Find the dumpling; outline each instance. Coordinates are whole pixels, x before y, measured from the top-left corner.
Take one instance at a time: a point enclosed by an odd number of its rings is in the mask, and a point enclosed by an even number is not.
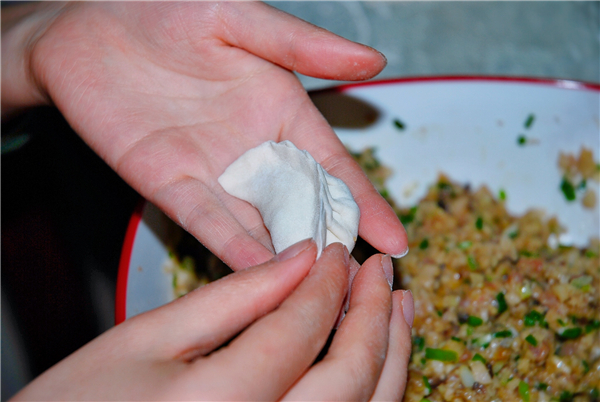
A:
[[[269,141],[247,151],[228,167],[218,180],[222,187],[230,194],[248,202],[258,209],[270,234],[275,251],[279,252],[304,239],[312,238],[316,241],[319,255],[326,246],[335,242],[341,242],[352,252],[357,238],[360,211],[345,183],[341,180],[328,174],[307,151],[300,150],[290,141],[277,142]]]

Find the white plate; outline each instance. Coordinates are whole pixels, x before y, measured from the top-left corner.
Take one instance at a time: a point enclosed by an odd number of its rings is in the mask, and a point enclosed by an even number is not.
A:
[[[580,202],[567,202],[560,188],[562,176],[557,164],[559,152],[579,153],[582,145],[592,149],[596,161],[600,155],[600,85],[574,82],[500,77],[436,77],[432,78],[403,79],[345,86],[314,94],[315,101],[332,120],[336,133],[351,150],[360,151],[367,147],[376,147],[376,157],[395,172],[388,182],[390,193],[401,206],[415,204],[442,171],[452,179],[476,187],[485,184],[495,193],[505,190],[508,210],[519,214],[530,208],[541,208],[549,215],[556,215],[568,231],[560,240],[564,244],[585,245],[591,236],[600,236],[600,205],[591,210],[583,208]],[[149,204],[140,204],[130,222],[122,254],[117,289],[116,316],[117,324],[125,319],[169,302],[174,298],[171,286],[171,277],[164,270],[167,253],[165,239],[173,223]],[[336,105],[343,105],[346,112],[351,111],[354,128],[335,124]],[[530,114],[535,116],[533,124],[527,129],[524,124]],[[587,183],[596,193],[600,201],[600,192],[596,183]],[[394,124],[395,119],[401,120],[406,128],[399,130]],[[529,140],[524,146],[517,143],[521,134]],[[367,118],[361,123],[361,112],[367,117],[378,116],[373,122]]]

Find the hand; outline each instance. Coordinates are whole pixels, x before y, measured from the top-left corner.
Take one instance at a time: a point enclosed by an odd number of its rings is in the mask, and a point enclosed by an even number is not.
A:
[[[16,396],[16,400],[159,400],[313,400],[400,400],[404,390],[411,343],[409,321],[412,325],[412,296],[397,290],[392,295],[383,266],[392,262],[388,256],[374,255],[363,265],[354,282],[349,312],[334,336],[328,352],[320,362],[312,364],[328,338],[347,290],[348,253],[340,243],[329,246],[315,264],[316,246],[312,240],[306,240],[291,247],[264,264],[238,272],[198,289],[168,305],[132,318],[105,333],[40,376]]]
[[[258,212],[248,204],[225,193],[216,180],[223,170],[245,151],[268,140],[291,140],[298,148],[308,150],[328,172],[346,182],[361,210],[359,235],[380,251],[393,255],[403,254],[408,249],[405,232],[394,212],[372,186],[313,104],[292,71],[321,78],[362,81],[375,75],[385,66],[384,56],[372,49],[346,40],[261,3],[231,2],[148,3],[82,2],[63,5],[45,4],[6,28],[2,38],[2,107],[6,109],[45,103],[54,103],[82,138],[139,193],[156,205],[234,269],[246,268],[271,259],[273,252],[269,235]]]

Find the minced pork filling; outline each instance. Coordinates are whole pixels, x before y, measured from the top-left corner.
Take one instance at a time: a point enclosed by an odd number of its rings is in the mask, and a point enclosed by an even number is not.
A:
[[[408,381],[404,402],[461,401],[588,401],[600,401],[600,241],[592,238],[587,248],[549,247],[551,235],[556,240],[562,229],[557,219],[533,210],[519,217],[508,214],[504,204],[505,192],[494,195],[485,187],[474,189],[441,176],[417,205],[407,209],[396,208],[386,189],[385,182],[391,171],[377,161],[371,148],[353,155],[377,189],[395,209],[408,233],[410,253],[395,262],[396,277],[394,287],[409,289],[414,293],[415,317],[412,333],[413,342]],[[182,239],[177,239],[167,268],[173,273],[173,286],[177,296],[230,273],[230,269],[205,249],[190,235],[184,234]],[[561,187],[573,182],[573,195],[586,179],[598,176],[598,166],[588,175],[581,175],[578,161],[587,161],[583,154],[578,157],[561,156],[560,166],[566,172]],[[373,251],[365,242],[359,241],[353,253],[360,263]]]

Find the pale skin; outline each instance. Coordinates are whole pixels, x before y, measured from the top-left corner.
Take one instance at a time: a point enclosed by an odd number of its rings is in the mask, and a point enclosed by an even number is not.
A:
[[[285,399],[396,400],[402,397],[410,348],[411,293],[391,292],[383,267],[390,273],[389,256],[376,255],[363,265],[353,282],[349,310],[324,361],[311,365],[335,323],[348,288],[348,263],[341,245],[332,245],[317,262],[312,242],[286,261],[274,261],[270,238],[256,209],[226,194],[216,180],[226,167],[243,152],[268,140],[291,140],[298,148],[308,150],[327,171],[347,183],[362,212],[358,234],[383,253],[400,256],[408,250],[405,231],[391,208],[378,194],[315,107],[292,71],[325,79],[362,80],[378,74],[385,65],[385,58],[373,49],[346,40],[260,3],[84,3],[26,5],[2,11],[2,118],[22,108],[53,103],[85,142],[135,189],[169,215],[238,273],[162,308],[130,320],[110,330],[36,379],[17,399]],[[225,349],[214,350],[243,330]]]
[[[355,279],[348,313],[342,322],[324,359],[312,365],[328,337],[343,301],[348,282],[348,253],[340,243],[330,245],[316,262],[316,244],[311,241],[302,241],[266,263],[238,272],[197,290],[170,304],[128,320],[105,333],[40,376],[16,396],[15,400],[339,400],[401,400],[406,382],[407,362],[410,354],[412,299],[409,291],[391,291],[383,270],[390,256],[375,255],[365,262]],[[217,348],[243,330],[225,348]]]
[[[269,236],[257,211],[248,204],[226,194],[217,181],[218,176],[242,153],[268,140],[290,140],[300,149],[306,149],[330,173],[347,183],[361,211],[359,235],[383,253],[400,256],[408,249],[404,229],[391,208],[375,190],[316,108],[291,70],[320,78],[359,80],[375,76],[385,65],[385,58],[375,50],[349,41],[260,3],[83,3],[42,5],[36,17],[25,18],[18,27],[3,32],[2,105],[4,111],[37,104],[54,103],[78,134],[139,193],[159,207],[235,270],[267,261],[273,254]]]

